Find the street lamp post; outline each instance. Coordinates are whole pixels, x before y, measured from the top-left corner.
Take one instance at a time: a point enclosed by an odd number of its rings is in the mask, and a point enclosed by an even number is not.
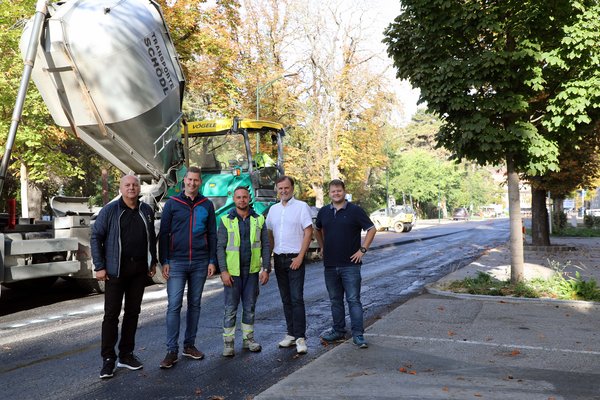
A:
[[[257,86],[256,91],[256,120],[259,120],[260,102],[260,97],[262,92],[276,82],[282,79],[298,75],[298,73],[293,73],[289,74],[286,74],[278,77],[268,82],[263,85]]]

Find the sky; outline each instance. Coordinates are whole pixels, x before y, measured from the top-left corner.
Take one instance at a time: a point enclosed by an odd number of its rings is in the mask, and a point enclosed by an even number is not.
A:
[[[375,22],[372,27],[371,38],[374,48],[380,47],[381,56],[388,68],[389,78],[393,85],[398,96],[403,104],[404,108],[403,112],[398,115],[399,121],[403,126],[410,121],[411,116],[416,112],[419,93],[418,89],[413,89],[408,81],[399,81],[395,76],[396,71],[392,64],[392,60],[387,56],[386,50],[386,46],[380,42],[384,39],[383,31],[400,13],[401,4],[399,0],[362,0],[367,8],[373,13]],[[355,3],[361,0],[344,0],[350,3]]]

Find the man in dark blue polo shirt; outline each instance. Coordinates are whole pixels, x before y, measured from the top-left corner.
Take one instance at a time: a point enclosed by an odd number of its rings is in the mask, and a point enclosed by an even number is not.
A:
[[[331,303],[333,322],[332,328],[322,334],[321,338],[328,342],[333,342],[343,340],[345,335],[345,310],[343,301],[345,295],[349,310],[353,343],[360,348],[367,348],[369,344],[364,340],[363,310],[360,298],[361,282],[361,270],[362,258],[372,242],[376,232],[374,225],[362,208],[347,201],[344,182],[335,178],[329,185],[329,194],[332,204],[320,208],[316,220],[316,237],[323,254],[325,281]],[[361,246],[361,230],[368,231]]]

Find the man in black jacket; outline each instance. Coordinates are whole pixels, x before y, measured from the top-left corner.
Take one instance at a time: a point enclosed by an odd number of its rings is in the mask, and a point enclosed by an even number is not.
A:
[[[100,281],[105,281],[105,297],[101,352],[103,363],[100,375],[101,379],[112,378],[115,367],[116,355],[115,348],[118,338],[118,325],[123,299],[125,297],[124,313],[119,344],[119,361],[116,366],[136,370],[141,369],[143,365],[134,354],[135,336],[147,276],[153,277],[157,261],[156,237],[154,226],[154,213],[151,207],[139,200],[140,188],[139,179],[133,175],[126,175],[121,179],[120,186],[121,197],[103,207],[93,225],[90,243],[96,277]]]

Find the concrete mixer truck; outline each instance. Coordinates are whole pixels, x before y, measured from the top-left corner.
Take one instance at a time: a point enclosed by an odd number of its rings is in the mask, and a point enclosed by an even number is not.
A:
[[[156,205],[170,187],[175,186],[184,162],[184,151],[181,138],[181,109],[185,79],[159,5],[149,0],[123,0],[116,2],[102,2],[95,0],[61,1],[54,3],[38,0],[34,16],[25,27],[20,45],[24,60],[24,68],[0,170],[0,193],[6,176],[12,148],[21,116],[29,81],[33,79],[56,124],[69,130],[124,173],[133,173],[141,178],[144,201]],[[51,205],[56,216],[52,221],[17,220],[15,214],[0,217],[0,284],[11,287],[38,287],[51,284],[59,277],[75,278],[87,288],[103,291],[101,284],[94,280],[89,244],[93,212],[87,205],[87,199],[60,197],[52,200]]]
[[[225,213],[233,206],[231,195],[236,186],[250,187],[254,209],[264,213],[275,201],[274,182],[283,171],[283,127],[277,123],[239,119],[190,122],[182,121],[182,102],[185,83],[184,75],[160,8],[153,0],[124,0],[109,3],[92,0],[62,1],[54,3],[38,0],[34,17],[24,29],[20,45],[25,65],[0,170],[0,193],[7,171],[12,147],[22,112],[29,81],[33,79],[56,124],[69,130],[124,173],[133,173],[140,177],[144,201],[155,206],[159,219],[162,201],[180,190],[187,162],[202,167],[203,193],[214,202],[217,214]],[[94,216],[86,198],[59,196],[50,201],[55,218],[51,221],[16,221],[15,215],[0,216],[0,261],[0,283],[9,287],[35,288],[52,284],[59,277],[75,279],[88,290],[103,291],[103,283],[93,280],[93,268],[89,246],[90,230]]]

